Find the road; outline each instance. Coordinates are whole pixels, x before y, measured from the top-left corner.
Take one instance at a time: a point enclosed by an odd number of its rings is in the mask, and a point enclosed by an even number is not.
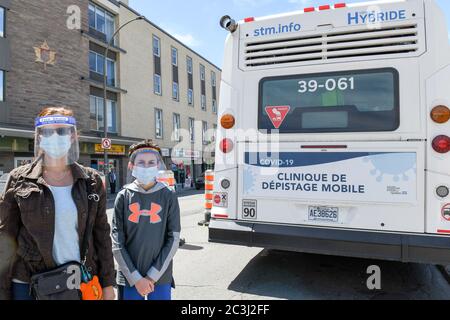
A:
[[[204,218],[203,209],[203,195],[193,191],[180,194],[179,200],[182,211],[182,238],[186,239],[187,244],[177,252],[174,262],[174,275],[177,287],[173,295],[174,299],[193,300],[203,300],[218,299],[223,300],[302,299],[361,299],[365,300],[384,299],[450,299],[450,286],[435,266],[370,260],[285,252],[208,243],[208,228],[198,226],[197,223]],[[366,284],[368,277],[367,268],[372,265],[381,267],[381,290],[370,291]],[[111,210],[107,213],[112,214]]]

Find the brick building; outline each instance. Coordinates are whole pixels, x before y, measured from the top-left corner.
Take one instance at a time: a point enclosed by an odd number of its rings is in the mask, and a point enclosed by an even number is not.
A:
[[[22,164],[33,160],[34,140],[34,119],[44,105],[64,104],[74,110],[80,133],[80,163],[101,170],[104,164],[101,143],[103,132],[103,66],[106,46],[118,25],[137,13],[128,7],[128,1],[102,0],[0,0],[0,175]],[[194,118],[211,128],[216,126],[216,113],[218,87],[213,99],[209,97],[211,107],[206,111],[207,100],[202,83],[199,79],[192,89],[184,88],[185,82],[181,68],[186,62],[180,64],[179,96],[175,100],[172,95],[173,81],[169,75],[172,68],[171,50],[166,43],[179,50],[179,60],[182,61],[182,54],[194,61],[194,78],[211,74],[215,76],[214,83],[220,83],[220,70],[171,36],[148,21],[139,21],[122,30],[112,46],[107,58],[108,92],[108,132],[114,143],[109,155],[109,166],[117,168],[121,185],[125,182],[127,162],[126,154],[130,145],[144,138],[156,138],[167,156],[171,154],[176,143],[170,140],[170,131],[181,128],[188,128]],[[136,58],[140,50],[149,49],[148,57],[152,57],[152,33],[158,36],[162,50],[159,60],[161,65],[159,83],[163,91],[159,94],[153,94],[155,85],[155,70],[149,69],[149,74],[135,80],[133,72],[141,66],[142,61]],[[163,137],[156,134],[157,118],[156,109],[163,111],[166,121],[160,123],[166,133]],[[181,150],[183,162],[188,163],[203,150]],[[148,37],[149,48],[137,44],[132,40],[141,35]],[[142,126],[134,126],[130,110],[140,115],[136,118],[144,121]],[[151,95],[144,94],[143,81],[148,81],[147,85],[151,87]],[[166,161],[169,166],[172,160],[168,157]],[[197,175],[205,168],[198,168]],[[180,126],[174,121],[178,117]],[[144,61],[153,65],[153,61]],[[146,111],[144,105],[150,106]]]

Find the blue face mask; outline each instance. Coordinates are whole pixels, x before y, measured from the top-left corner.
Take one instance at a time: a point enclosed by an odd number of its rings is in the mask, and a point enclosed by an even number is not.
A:
[[[49,137],[45,137],[41,136],[40,148],[44,150],[45,154],[55,159],[59,159],[67,155],[72,145],[71,139],[71,135],[61,136],[56,133]]]
[[[135,166],[132,174],[141,184],[146,185],[156,181],[159,171],[158,167],[152,167],[146,168]]]

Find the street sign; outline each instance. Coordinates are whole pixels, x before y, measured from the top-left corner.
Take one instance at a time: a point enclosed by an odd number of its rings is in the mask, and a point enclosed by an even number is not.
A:
[[[111,139],[102,139],[102,148],[106,150],[110,150],[112,146],[112,142]]]

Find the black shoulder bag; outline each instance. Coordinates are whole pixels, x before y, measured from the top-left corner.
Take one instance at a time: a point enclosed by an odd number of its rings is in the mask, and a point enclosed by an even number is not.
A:
[[[82,300],[82,295],[80,289],[80,284],[89,281],[91,277],[85,265],[88,253],[90,236],[92,233],[93,226],[89,224],[89,213],[91,208],[92,202],[96,200],[92,191],[92,184],[93,179],[88,179],[86,182],[88,194],[88,214],[84,237],[82,244],[82,248],[83,256],[81,262],[70,262],[60,266],[52,270],[31,276],[30,292],[36,300]]]

